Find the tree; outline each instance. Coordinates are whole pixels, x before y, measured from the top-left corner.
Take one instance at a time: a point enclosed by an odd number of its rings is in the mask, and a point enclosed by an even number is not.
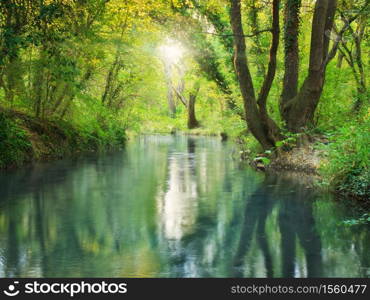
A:
[[[295,33],[298,33],[299,25],[297,11],[300,5],[292,5],[289,0],[286,7],[288,11],[286,21],[289,25],[287,28],[287,35],[293,39],[293,46],[289,37],[285,39],[285,66],[293,65],[292,70],[288,67],[285,71],[283,90],[280,104],[282,117],[284,118],[287,128],[293,132],[300,132],[313,125],[315,111],[322,93],[325,80],[325,73],[329,60],[329,49],[330,35],[334,22],[334,17],[337,5],[336,0],[318,0],[315,5],[312,21],[310,54],[309,61],[308,74],[299,90],[297,89],[298,81],[298,74],[299,58],[296,53],[298,41]]]
[[[172,5],[172,10],[183,17],[175,22],[182,24],[178,28],[171,24],[171,26],[176,28],[177,34],[181,33],[183,40],[192,52],[195,60],[206,78],[215,82],[220,90],[224,94],[228,108],[236,113],[242,118],[245,118],[242,109],[238,104],[233,93],[233,85],[237,81],[232,71],[232,58],[233,40],[232,40],[230,24],[223,20],[220,13],[207,7],[207,1],[204,2],[195,0],[180,2],[176,5]],[[223,47],[223,54],[216,47],[218,40],[207,38],[208,33],[207,30],[215,30],[221,37],[220,41]],[[203,32],[204,28],[206,28],[206,32]]]
[[[272,85],[276,70],[276,57],[278,48],[280,28],[279,27],[279,8],[280,0],[273,0],[272,14],[273,18],[272,23],[272,40],[270,50],[270,58],[266,75],[258,96],[256,98],[255,90],[247,60],[246,51],[246,46],[241,14],[241,4],[240,0],[231,0],[230,20],[234,37],[234,61],[235,69],[238,79],[241,92],[243,99],[246,118],[247,123],[250,130],[255,137],[260,143],[264,149],[269,149],[275,146],[275,142],[281,138],[280,131],[276,124],[269,116],[267,110],[267,98]]]
[[[172,81],[172,70],[173,66],[166,59],[162,59],[162,61],[164,68],[164,72],[167,88],[167,99],[169,114],[171,118],[174,118],[176,114],[176,105],[174,97],[174,89]]]
[[[338,48],[339,51],[338,56],[338,67],[342,66],[340,62],[344,59],[350,67],[356,84],[357,96],[353,108],[355,112],[359,111],[363,104],[367,96],[367,88],[365,70],[363,59],[362,43],[367,34],[366,32],[366,28],[369,12],[365,10],[366,6],[361,7],[357,7],[353,4],[354,8],[350,9],[344,1],[344,8],[340,10],[340,16],[343,23],[348,25],[348,34],[343,36],[344,37],[339,36],[340,32],[336,25],[334,28],[335,34],[334,38],[338,39],[339,43]],[[351,13],[346,13],[346,11],[358,11],[358,17],[352,22],[352,18]]]
[[[199,127],[199,123],[196,117],[195,110],[195,105],[196,101],[200,88],[200,82],[196,80],[189,92],[189,94],[188,98],[184,96],[185,83],[183,77],[182,77],[178,87],[173,87],[174,90],[178,98],[185,107],[186,107],[187,111],[187,119],[188,117],[187,123],[188,129],[193,129]]]
[[[307,75],[302,85],[298,88],[299,60],[299,51],[298,38],[301,1],[286,0],[285,5],[284,28],[284,77],[282,91],[280,99],[280,112],[287,129],[292,132],[301,132],[313,126],[314,114],[322,93],[325,81],[325,73],[329,62],[334,58],[338,48],[339,41],[334,41],[332,47],[329,51],[330,38],[334,23],[334,18],[337,6],[337,0],[318,0],[315,5],[312,19],[311,36],[311,42]],[[270,45],[270,57],[268,65],[268,69],[258,96],[255,95],[255,89],[247,60],[245,37],[241,13],[241,5],[240,0],[231,0],[230,20],[234,39],[234,62],[244,103],[247,123],[250,130],[265,150],[274,146],[276,142],[282,137],[280,129],[268,114],[266,107],[267,100],[276,71],[276,58],[279,41],[279,10],[280,0],[272,1],[272,37]],[[345,23],[338,34],[340,38],[358,16],[357,14]]]

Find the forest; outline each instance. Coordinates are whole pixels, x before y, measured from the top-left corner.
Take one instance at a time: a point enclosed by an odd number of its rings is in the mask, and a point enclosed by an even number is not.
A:
[[[370,49],[369,28],[370,2],[366,0],[0,0],[0,277],[231,277],[344,277],[361,278],[370,277],[370,169],[370,94],[368,88]]]
[[[259,168],[276,167],[313,170],[322,176],[322,184],[340,193],[364,199],[369,195],[369,93],[367,87],[369,52],[369,3],[365,0],[250,0],[246,1],[234,0],[81,0],[2,0],[0,7],[0,167],[16,166],[28,161],[58,157],[73,153],[122,146],[130,136],[145,133],[215,135],[237,142],[241,146],[243,155]]]

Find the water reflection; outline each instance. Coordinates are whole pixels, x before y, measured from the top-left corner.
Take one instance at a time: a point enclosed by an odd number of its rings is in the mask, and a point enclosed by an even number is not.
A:
[[[267,176],[265,180],[255,192],[246,199],[247,203],[245,207],[244,218],[241,228],[240,240],[236,250],[233,264],[235,268],[235,277],[243,277],[245,260],[245,256],[249,251],[254,237],[255,237],[263,255],[266,271],[266,277],[273,277],[273,270],[272,261],[269,244],[265,230],[267,217],[271,214],[273,206],[277,200],[274,195],[273,190],[275,188],[276,180],[271,176]]]
[[[287,184],[294,187],[293,192],[282,198],[280,204],[279,221],[279,225],[281,236],[282,262],[282,276],[287,277],[305,276],[312,277],[322,277],[322,252],[321,239],[317,231],[314,217],[313,216],[313,201],[315,197],[315,192],[309,189],[302,183],[296,183],[292,180],[284,180],[280,179],[277,184],[280,186],[286,186]],[[303,250],[306,260],[306,268],[307,272],[304,274],[300,274],[295,265],[296,257],[296,247],[298,241]]]
[[[360,226],[349,228],[337,224],[342,220],[353,217],[353,213],[345,206],[331,201],[331,195],[317,193],[301,178],[284,174],[264,174],[256,172],[232,158],[233,146],[213,138],[183,137],[142,137],[128,144],[126,151],[36,165],[14,171],[0,173],[0,277],[24,276],[73,277],[117,276],[154,277],[325,277],[331,276],[350,277],[366,277],[369,271],[370,232],[368,227]]]
[[[266,270],[266,277],[273,277],[278,274],[278,269],[273,260],[271,252],[277,245],[271,245],[266,226],[266,220],[272,214],[275,204],[278,216],[277,219],[278,231],[280,234],[281,268],[281,277],[323,277],[322,266],[321,239],[317,231],[313,214],[313,201],[315,198],[315,192],[309,188],[302,182],[288,177],[287,174],[267,174],[265,180],[251,197],[247,201],[242,228],[241,236],[234,260],[235,272],[235,277],[242,277],[244,273],[245,256],[252,244],[254,237],[261,252]],[[303,273],[298,261],[296,256],[298,243],[301,246],[306,260]]]
[[[165,192],[160,191],[160,194],[157,198],[158,204],[158,212],[160,215],[162,229],[166,238],[178,240],[184,236],[191,233],[196,229],[197,207],[197,201],[198,197],[197,188],[197,184],[195,174],[194,156],[195,142],[191,139],[188,140],[188,152],[174,152],[169,154],[168,161],[168,178]]]

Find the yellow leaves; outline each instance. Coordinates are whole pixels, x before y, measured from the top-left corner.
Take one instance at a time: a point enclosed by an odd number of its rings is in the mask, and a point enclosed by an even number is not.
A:
[[[69,5],[67,4],[71,4],[75,1],[69,0],[57,0],[59,1],[51,0],[44,0],[44,5],[56,4],[55,3],[57,2],[58,4]]]
[[[366,121],[370,120],[370,106],[367,110],[367,112],[364,117],[365,122]]]
[[[204,4],[208,10],[216,12],[222,11],[225,6],[225,1],[219,0],[212,0],[210,1],[206,1]]]
[[[182,6],[182,1],[180,0],[173,0],[172,3],[172,5],[176,8],[181,8]]]
[[[146,0],[128,0],[124,1],[120,0],[111,0],[106,5],[106,10],[107,16],[105,20],[106,26],[113,32],[123,35],[127,35],[132,29],[144,31],[155,31],[155,25],[152,20],[153,16],[160,16],[162,19],[171,14],[171,10],[169,6],[164,3],[164,1]]]
[[[189,0],[185,0],[184,2],[186,3],[184,4],[190,8],[194,8],[194,7],[193,3]]]
[[[100,62],[100,60],[95,57],[91,59],[91,65],[93,66],[97,66]]]

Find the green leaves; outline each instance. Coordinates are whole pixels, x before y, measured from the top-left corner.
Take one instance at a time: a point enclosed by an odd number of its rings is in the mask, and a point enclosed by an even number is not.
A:
[[[263,161],[261,162],[265,165],[269,165],[271,162],[271,160],[269,158],[265,157],[257,157],[256,156],[255,161]]]
[[[31,149],[31,144],[29,140],[25,131],[20,127],[17,124],[9,115],[3,112],[0,112],[0,168],[6,166],[14,164],[20,164],[25,160]]]
[[[326,147],[327,154],[326,163],[322,164],[320,171],[325,180],[329,182],[332,187],[341,193],[348,194],[365,199],[370,197],[370,172],[369,168],[370,162],[370,157],[368,147],[370,143],[370,121],[366,119],[362,121],[349,123],[340,128],[337,133],[330,138],[330,142]]]

